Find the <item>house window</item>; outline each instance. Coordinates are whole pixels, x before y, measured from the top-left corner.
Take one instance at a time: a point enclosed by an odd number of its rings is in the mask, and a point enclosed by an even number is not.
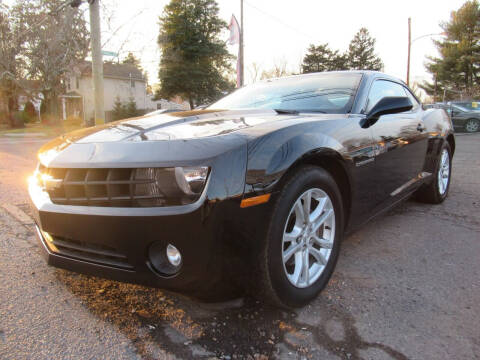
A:
[[[79,77],[76,76],[75,78],[76,84],[76,89],[79,89]]]
[[[135,86],[135,81],[132,77],[132,76],[131,72],[129,75],[130,79],[130,85],[133,89]]]
[[[71,89],[70,79],[69,76],[66,80],[66,83],[67,91],[70,91]]]

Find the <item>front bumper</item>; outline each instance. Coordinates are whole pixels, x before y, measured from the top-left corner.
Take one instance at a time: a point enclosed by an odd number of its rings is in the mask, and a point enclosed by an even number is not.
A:
[[[232,244],[229,238],[225,241],[225,224],[229,224],[234,212],[241,210],[239,206],[240,198],[209,202],[203,196],[197,203],[185,206],[162,208],[112,208],[56,205],[51,202],[46,194],[33,182],[29,187],[31,203],[37,228],[37,236],[43,247],[48,264],[81,273],[122,281],[136,283],[199,295],[211,288],[221,280],[225,261],[226,248]],[[180,250],[182,257],[182,266],[178,273],[172,276],[159,273],[152,265],[148,254],[149,246],[160,241],[165,246],[170,243]],[[88,257],[84,256],[85,252],[82,248],[73,252],[59,250],[52,245],[51,238],[59,238],[63,241],[72,241],[75,246],[86,246],[108,253],[112,251],[125,257],[125,265],[112,265],[111,256],[92,257],[90,252]]]

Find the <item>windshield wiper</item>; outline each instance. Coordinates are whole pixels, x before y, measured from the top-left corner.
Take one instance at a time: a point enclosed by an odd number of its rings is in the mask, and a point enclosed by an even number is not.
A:
[[[328,113],[322,110],[314,110],[304,109],[300,110],[282,109],[272,109],[278,113],[276,114],[299,114],[300,112],[307,113],[321,113],[325,114]]]
[[[278,113],[276,114],[297,114],[300,112],[297,110],[281,109],[272,109]]]

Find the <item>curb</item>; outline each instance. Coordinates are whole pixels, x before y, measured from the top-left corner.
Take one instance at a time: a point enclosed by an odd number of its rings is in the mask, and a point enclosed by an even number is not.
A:
[[[29,216],[26,213],[16,206],[12,204],[2,204],[1,207],[5,210],[18,221],[24,225],[33,225],[34,223],[33,219]]]

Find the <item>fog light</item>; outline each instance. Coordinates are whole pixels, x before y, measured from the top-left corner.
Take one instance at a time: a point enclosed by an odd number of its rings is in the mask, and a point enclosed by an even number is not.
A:
[[[178,249],[174,246],[170,244],[169,243],[166,249],[166,253],[168,261],[174,266],[176,267],[180,265],[182,258],[180,253]]]

